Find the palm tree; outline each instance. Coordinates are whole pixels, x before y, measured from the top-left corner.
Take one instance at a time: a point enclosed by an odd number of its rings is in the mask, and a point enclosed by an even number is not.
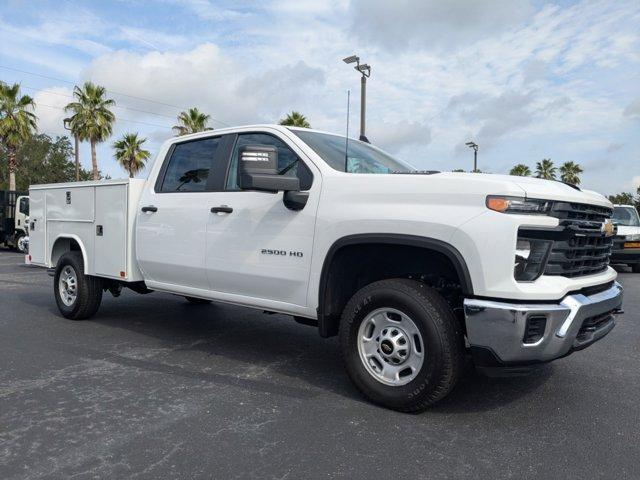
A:
[[[579,164],[574,163],[573,161],[569,161],[564,163],[560,168],[561,178],[562,181],[573,185],[580,185],[580,180],[579,176],[583,171]]]
[[[15,174],[17,166],[17,150],[21,144],[28,140],[36,129],[36,115],[31,111],[35,105],[33,99],[27,95],[20,95],[20,84],[14,84],[10,86],[0,81],[0,141],[5,147],[7,154],[9,177],[9,190],[16,190],[16,184]]]
[[[210,115],[201,112],[195,107],[179,113],[178,117],[179,124],[172,127],[178,136],[210,130],[214,129],[206,126],[210,119]]]
[[[531,172],[530,168],[526,165],[522,164],[518,164],[512,168],[509,174],[515,176],[531,176]]]
[[[286,126],[292,126],[306,128],[312,128],[306,117],[300,113],[296,111],[292,111],[292,112],[288,114],[285,118],[280,120],[279,124]]]
[[[91,145],[92,169],[94,181],[99,179],[99,173],[96,155],[96,143],[106,140],[112,133],[112,128],[116,117],[109,108],[115,106],[115,101],[105,97],[106,89],[91,82],[85,82],[82,88],[75,86],[73,94],[76,100],[65,107],[65,111],[72,112],[68,122],[71,130],[82,141],[88,140]]]
[[[137,133],[127,133],[119,140],[113,143],[113,147],[115,151],[114,157],[123,168],[129,173],[129,177],[133,178],[135,174],[143,169],[147,160],[150,156],[150,152],[142,148],[142,144],[147,140],[144,138],[139,138]]]
[[[550,159],[544,159],[540,162],[537,162],[535,176],[542,179],[555,180],[556,178],[556,168],[553,163]]]

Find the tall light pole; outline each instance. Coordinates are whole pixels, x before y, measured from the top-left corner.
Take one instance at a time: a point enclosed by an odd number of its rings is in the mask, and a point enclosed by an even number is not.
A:
[[[361,100],[360,123],[360,140],[369,143],[365,133],[366,99],[366,79],[370,77],[371,71],[371,67],[367,64],[360,64],[360,59],[356,54],[343,59],[344,62],[348,64],[356,63],[354,69],[361,74]]]
[[[471,141],[470,142],[466,142],[466,146],[473,149],[474,151],[474,167],[473,172],[477,172],[477,160],[478,146],[475,142]]]
[[[72,133],[74,137],[75,146],[74,151],[75,161],[75,165],[76,181],[79,181],[79,140],[77,135],[73,134],[72,130],[70,126],[71,120],[70,118],[65,118],[63,121],[64,128]]]

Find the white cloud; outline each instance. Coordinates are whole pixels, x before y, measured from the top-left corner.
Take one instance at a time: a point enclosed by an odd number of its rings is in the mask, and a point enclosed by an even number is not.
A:
[[[634,118],[640,118],[640,99],[637,99],[625,107],[623,114],[626,116]]]
[[[499,0],[485,1],[449,0],[445,2],[440,0],[396,0],[392,2],[385,0],[355,0],[351,2],[352,30],[363,39],[385,48],[398,51],[409,48],[437,47],[446,50],[486,38],[488,36],[496,36],[505,30],[518,25],[526,19],[533,9],[528,0]]]
[[[68,133],[64,128],[63,119],[67,116],[63,109],[68,103],[72,101],[72,89],[65,87],[52,87],[36,92],[33,98],[36,105],[35,113],[38,118],[38,131],[52,135],[68,135]]]

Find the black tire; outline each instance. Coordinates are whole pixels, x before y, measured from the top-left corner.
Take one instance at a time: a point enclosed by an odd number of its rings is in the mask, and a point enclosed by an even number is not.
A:
[[[20,249],[19,247],[19,243],[20,239],[24,237],[25,235],[24,233],[20,233],[15,236],[15,249],[17,252],[26,254],[27,252]]]
[[[420,282],[406,279],[389,279],[375,282],[359,290],[348,302],[342,314],[339,333],[341,350],[347,373],[358,389],[373,402],[389,408],[405,412],[420,412],[445,397],[454,387],[462,371],[464,363],[464,340],[461,328],[451,309],[444,299],[433,289]],[[358,349],[358,331],[362,322],[367,318],[368,314],[380,308],[390,308],[398,310],[410,317],[419,331],[424,344],[424,359],[422,365],[413,379],[404,385],[391,386],[383,383],[377,379],[368,371],[360,357]]]
[[[84,264],[82,254],[76,251],[64,253],[57,263],[54,279],[54,294],[58,308],[63,316],[69,319],[76,320],[82,320],[92,317],[98,309],[101,303],[103,290],[102,289],[102,282],[100,278],[86,275],[84,273]],[[61,296],[60,287],[60,277],[62,273],[67,267],[71,268],[75,273],[77,281],[75,300],[69,305],[65,304]]]
[[[630,265],[631,268],[633,273],[640,273],[640,263],[638,263]]]
[[[210,304],[211,300],[187,296],[183,297],[191,304],[195,305],[199,305]]]

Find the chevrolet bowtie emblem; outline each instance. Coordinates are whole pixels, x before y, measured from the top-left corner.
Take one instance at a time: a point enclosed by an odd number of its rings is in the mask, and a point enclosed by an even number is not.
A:
[[[606,219],[603,223],[601,227],[601,232],[607,237],[613,236],[615,233],[615,227],[613,223],[610,219]]]

